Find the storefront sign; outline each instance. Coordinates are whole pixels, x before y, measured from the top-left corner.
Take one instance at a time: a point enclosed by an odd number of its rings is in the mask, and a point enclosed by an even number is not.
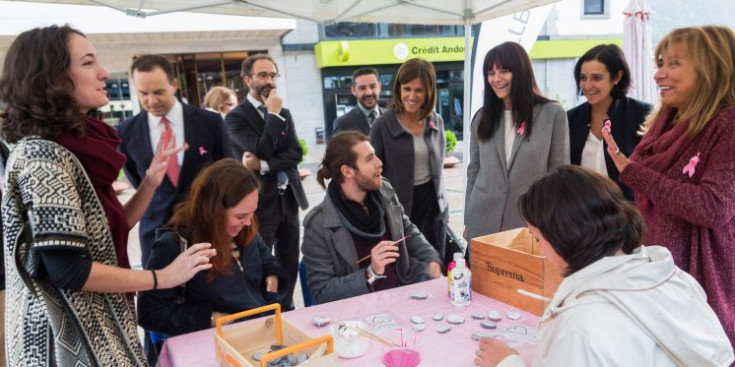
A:
[[[334,41],[319,42],[315,47],[315,52],[318,68],[341,66],[373,65],[390,64],[399,64],[411,58],[419,57],[434,62],[460,61],[464,60],[464,37],[442,37],[440,38],[423,38],[401,39]]]

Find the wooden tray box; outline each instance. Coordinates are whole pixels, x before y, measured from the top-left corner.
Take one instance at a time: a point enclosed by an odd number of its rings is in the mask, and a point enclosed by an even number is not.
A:
[[[544,312],[548,303],[517,292],[522,290],[551,299],[562,279],[559,273],[550,262],[539,251],[538,245],[526,228],[519,228],[471,239],[471,268],[473,277],[472,286],[474,291],[539,316]]]
[[[293,353],[304,353],[308,356],[316,355],[306,362],[299,365],[309,367],[338,367],[338,358],[333,349],[333,340],[331,334],[317,338],[312,338],[300,329],[282,318],[279,304],[273,304],[255,309],[216,319],[215,347],[217,359],[221,367],[267,367],[267,362],[285,355]],[[254,320],[241,325],[234,325],[223,330],[223,323],[275,309],[275,316]],[[270,346],[274,344],[287,345],[287,348],[270,353]],[[252,356],[256,352],[265,353],[259,362],[254,360]]]

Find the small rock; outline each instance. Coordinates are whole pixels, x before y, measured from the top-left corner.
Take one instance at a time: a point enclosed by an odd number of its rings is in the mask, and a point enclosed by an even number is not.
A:
[[[304,353],[300,353],[297,358],[298,359],[298,363],[304,363],[308,358],[308,356]]]
[[[315,316],[312,321],[315,326],[319,327],[323,327],[329,324],[330,323],[330,319],[326,317],[322,316]]]
[[[525,326],[521,325],[516,325],[506,328],[506,330],[507,332],[521,335],[526,335],[527,333],[527,329]]]
[[[278,344],[274,344],[270,346],[270,350],[273,351],[277,351],[286,348],[286,347],[287,346]]]
[[[494,329],[498,326],[496,324],[488,322],[482,322],[481,321],[480,326],[486,329]]]
[[[424,331],[426,327],[426,325],[422,323],[420,324],[416,324],[412,325],[412,328],[417,331]]]
[[[482,320],[486,317],[480,312],[476,312],[472,314],[471,317],[476,320]]]
[[[436,330],[438,333],[443,334],[444,334],[450,331],[451,329],[451,327],[447,325],[439,325]]]
[[[491,321],[498,322],[502,320],[502,316],[499,311],[493,310],[488,313],[488,317]]]
[[[517,311],[508,311],[506,315],[510,320],[517,320],[521,318],[521,313]]]
[[[411,322],[415,324],[421,324],[425,323],[425,320],[422,318],[418,316],[412,316],[410,319]]]
[[[293,354],[290,354],[286,356],[287,361],[292,364],[294,364],[298,362],[298,361],[297,357]]]
[[[261,361],[261,359],[264,353],[254,353],[252,356],[252,358],[256,361]]]
[[[444,317],[444,315],[440,313],[439,313],[432,315],[432,319],[436,321],[441,321]]]
[[[422,300],[424,300],[428,298],[428,293],[423,291],[414,291],[409,294],[409,295],[411,299]]]
[[[461,324],[465,322],[465,318],[460,315],[454,314],[452,314],[447,316],[447,322],[451,323],[452,324]]]
[[[482,332],[473,332],[472,337],[473,340],[478,341],[483,338],[490,337],[490,334]]]

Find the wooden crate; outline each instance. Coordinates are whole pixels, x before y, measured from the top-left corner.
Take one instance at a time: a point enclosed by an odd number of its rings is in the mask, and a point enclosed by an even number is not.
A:
[[[338,358],[334,351],[332,335],[328,335],[313,339],[300,329],[282,318],[280,304],[273,304],[216,319],[215,347],[217,359],[221,367],[253,367],[257,366],[266,367],[268,361],[293,353],[304,353],[312,357],[306,362],[299,365],[309,367],[338,367]],[[223,323],[265,312],[275,310],[275,316],[254,320],[243,325],[229,327],[223,330]],[[270,346],[274,344],[286,345],[289,347],[270,353]],[[251,357],[255,353],[264,353],[260,362],[256,361]]]
[[[519,289],[548,298],[552,297],[562,279],[559,273],[549,261],[539,251],[538,245],[526,228],[520,228],[471,239],[471,268],[473,277],[472,286],[474,291],[537,315],[542,315],[548,303],[519,293]]]

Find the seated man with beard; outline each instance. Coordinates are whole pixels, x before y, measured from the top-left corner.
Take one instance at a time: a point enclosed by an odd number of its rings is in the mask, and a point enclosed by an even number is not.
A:
[[[376,156],[367,136],[355,131],[345,131],[334,136],[329,143],[317,175],[317,181],[328,191],[324,201],[310,211],[305,220],[305,233],[302,246],[303,260],[307,270],[307,281],[317,303],[323,303],[356,296],[366,293],[418,282],[441,276],[441,261],[439,255],[405,214],[392,186],[381,177],[382,163]],[[331,179],[327,188],[324,179]]]

